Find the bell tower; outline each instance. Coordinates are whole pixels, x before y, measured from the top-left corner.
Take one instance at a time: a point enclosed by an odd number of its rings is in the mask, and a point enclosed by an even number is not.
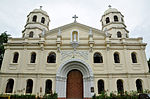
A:
[[[130,37],[128,35],[129,31],[126,29],[126,25],[124,23],[124,17],[117,9],[113,8],[112,9],[110,5],[109,4],[109,9],[105,11],[103,16],[102,17],[101,21],[102,25],[102,30],[105,31],[111,35],[111,38],[126,38]]]
[[[27,21],[25,27],[25,28],[22,32],[22,37],[25,38],[25,37],[28,38],[39,38],[42,33],[43,29],[44,31],[48,31],[49,29],[49,24],[50,20],[48,15],[47,12],[42,10],[42,6],[40,6],[40,9],[34,9],[32,12],[31,11],[27,17]]]

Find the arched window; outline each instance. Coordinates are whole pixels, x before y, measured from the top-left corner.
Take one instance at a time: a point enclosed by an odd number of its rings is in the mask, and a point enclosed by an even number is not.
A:
[[[13,59],[13,63],[17,63],[18,62],[19,54],[20,53],[16,52],[15,51]]]
[[[110,22],[110,20],[108,16],[106,19],[106,24]]]
[[[24,38],[25,36],[25,32],[22,37]]]
[[[143,90],[142,85],[142,81],[139,79],[136,80],[136,85],[138,93],[141,93]]]
[[[32,21],[35,22],[36,22],[37,18],[36,14],[35,16],[34,14]]]
[[[116,63],[120,63],[119,53],[115,52],[114,55],[114,62]]]
[[[32,38],[33,38],[33,32],[32,30],[29,34],[29,37]]]
[[[98,80],[98,94],[101,94],[104,90],[104,81],[102,80]]]
[[[48,55],[47,59],[47,63],[56,63],[56,54],[53,52],[52,52]]]
[[[29,79],[27,81],[26,89],[26,93],[32,93],[33,85],[33,80]]]
[[[36,53],[34,52],[31,53],[31,58],[30,63],[35,63],[36,59]]]
[[[117,80],[117,87],[118,93],[120,93],[124,92],[123,83],[123,81],[121,80]]]
[[[94,63],[103,63],[103,58],[100,53],[96,52],[94,55],[93,60],[94,58]]]
[[[122,22],[124,22],[123,18],[121,18]]]
[[[45,18],[43,16],[41,19],[41,23],[45,24],[43,23],[45,23]]]
[[[73,31],[72,34],[72,42],[78,42],[78,32],[77,31]]]
[[[12,93],[13,92],[14,80],[13,79],[9,79],[7,83],[5,93]]]
[[[51,94],[52,92],[52,81],[50,80],[46,80],[45,93],[46,94]]]
[[[122,35],[120,31],[117,32],[117,37],[120,38],[122,37]]]
[[[126,38],[128,38],[128,34],[126,34]]]
[[[29,18],[28,17],[27,22],[29,22]]]
[[[115,20],[113,21],[118,22],[118,18],[115,14],[114,19]]]
[[[131,53],[132,61],[132,63],[137,63],[136,53],[132,52],[134,53]]]

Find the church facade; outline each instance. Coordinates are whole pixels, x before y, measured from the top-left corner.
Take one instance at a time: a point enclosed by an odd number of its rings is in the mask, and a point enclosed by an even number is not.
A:
[[[77,16],[74,16],[75,20],[74,22],[54,29],[49,30],[50,19],[47,13],[41,9],[35,9],[27,15],[27,20],[25,28],[22,32],[22,38],[9,38],[8,43],[5,44],[5,52],[1,70],[0,73],[0,93],[32,94],[39,95],[49,94],[53,92],[57,93],[59,99],[70,99],[68,98],[77,99],[81,99],[82,98],[87,99],[91,98],[95,94],[101,94],[103,90],[109,93],[112,92],[136,91],[140,92],[147,89],[150,89],[150,79],[146,56],[145,51],[146,43],[143,43],[141,37],[137,38],[130,38],[129,33],[124,22],[124,16],[116,9],[111,7],[105,11],[101,18],[102,28],[101,30],[79,23],[76,20]]]

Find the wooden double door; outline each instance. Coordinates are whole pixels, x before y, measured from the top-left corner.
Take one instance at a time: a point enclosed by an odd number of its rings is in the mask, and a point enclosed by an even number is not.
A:
[[[78,70],[73,70],[69,72],[67,76],[67,96],[66,94],[67,97],[65,98],[70,99],[83,99],[83,77],[82,73]]]

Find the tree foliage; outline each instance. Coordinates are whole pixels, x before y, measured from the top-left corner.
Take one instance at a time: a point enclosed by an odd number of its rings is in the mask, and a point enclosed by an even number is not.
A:
[[[10,35],[6,33],[6,30],[5,32],[0,34],[0,69],[1,67],[4,54],[5,51],[4,46],[4,45],[2,44],[7,43],[8,39],[8,38]]]

